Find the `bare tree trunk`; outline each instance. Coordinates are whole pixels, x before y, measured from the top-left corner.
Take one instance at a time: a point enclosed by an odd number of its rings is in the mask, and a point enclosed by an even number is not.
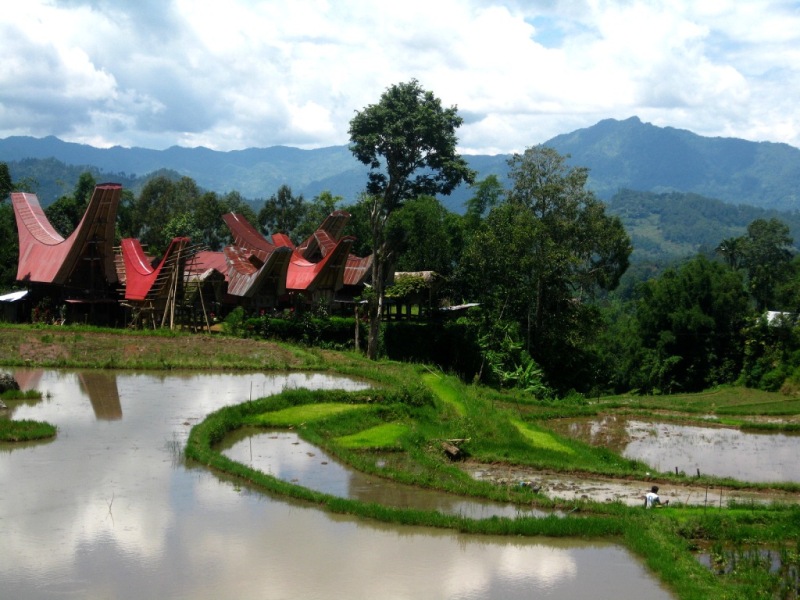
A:
[[[383,297],[383,275],[385,258],[385,245],[383,239],[385,221],[382,217],[381,210],[381,198],[375,195],[372,200],[372,206],[370,212],[370,220],[373,250],[372,279],[373,293],[368,301],[369,331],[367,345],[367,355],[370,360],[378,359],[380,323],[382,317]]]
[[[376,252],[373,264],[373,293],[368,303],[370,324],[367,351],[367,356],[372,360],[377,360],[379,353],[380,331],[384,307],[384,292],[385,272],[387,268],[385,247],[381,246],[380,250]]]
[[[354,348],[356,352],[360,352],[359,328],[360,328],[359,313],[359,305],[360,304],[356,303],[354,313],[355,321],[354,344]]]

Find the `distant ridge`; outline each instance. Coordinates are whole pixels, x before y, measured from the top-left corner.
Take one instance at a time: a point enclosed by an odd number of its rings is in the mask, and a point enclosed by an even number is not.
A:
[[[590,185],[599,196],[607,199],[622,188],[661,193],[675,191],[693,193],[735,204],[746,204],[759,207],[783,210],[800,209],[800,149],[782,143],[752,142],[735,138],[705,137],[686,130],[643,123],[637,116],[621,121],[606,119],[588,128],[557,136],[546,143],[561,152],[570,154],[572,164],[590,167]]]
[[[786,144],[706,137],[684,130],[643,123],[637,116],[622,120],[606,119],[592,126],[555,137],[544,143],[571,157],[570,163],[590,168],[589,186],[606,201],[622,188],[656,193],[689,192],[735,204],[745,204],[762,208],[794,211],[800,208],[800,150]],[[49,159],[85,169],[93,166],[102,178],[105,174],[125,180],[139,178],[160,170],[168,170],[193,179],[203,188],[221,193],[237,191],[250,200],[268,198],[283,184],[291,185],[293,191],[310,198],[327,189],[350,203],[355,201],[365,185],[367,169],[353,157],[346,145],[309,150],[280,146],[223,152],[202,148],[173,147],[163,150],[115,147],[104,149],[67,142],[51,136],[46,138],[14,137],[0,139],[0,161],[8,163],[14,180],[32,176],[46,190],[64,189],[64,169],[48,179],[48,167],[36,162]],[[465,157],[481,179],[492,173],[505,180],[509,155],[472,155]],[[461,212],[472,192],[463,186],[442,202],[451,210]],[[47,205],[57,198],[42,197],[42,204]],[[65,191],[69,191],[74,182],[67,182]]]

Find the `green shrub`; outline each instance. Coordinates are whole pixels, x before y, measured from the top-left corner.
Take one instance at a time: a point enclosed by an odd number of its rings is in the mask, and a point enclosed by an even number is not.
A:
[[[263,339],[270,339],[338,349],[352,348],[354,344],[355,324],[355,318],[331,316],[333,317],[315,316],[309,311],[296,316],[294,312],[278,317],[264,315],[246,319],[241,328],[241,335]],[[366,332],[361,332],[362,339],[366,336]]]
[[[237,307],[227,315],[224,320],[222,326],[225,333],[232,336],[241,337],[245,334],[245,310],[241,307]]]

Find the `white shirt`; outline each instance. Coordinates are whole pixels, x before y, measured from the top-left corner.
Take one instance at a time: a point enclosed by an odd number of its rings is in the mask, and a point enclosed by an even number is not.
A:
[[[656,493],[651,491],[645,495],[646,501],[645,505],[647,509],[651,508],[655,505],[660,503],[660,496]]]

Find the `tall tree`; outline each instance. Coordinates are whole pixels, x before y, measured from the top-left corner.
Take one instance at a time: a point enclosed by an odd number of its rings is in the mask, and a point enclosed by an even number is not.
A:
[[[389,222],[390,240],[397,253],[396,268],[401,271],[416,271],[431,270],[445,276],[450,276],[457,262],[459,253],[463,245],[462,218],[447,210],[437,198],[425,195],[410,200],[392,216]]]
[[[151,253],[158,254],[166,250],[173,235],[191,235],[195,229],[194,220],[191,216],[197,205],[202,192],[192,178],[184,177],[176,181],[162,175],[151,179],[146,183],[131,210],[131,229],[133,237],[138,237]],[[190,227],[191,231],[185,231],[186,227]]]
[[[626,269],[631,249],[630,240],[618,218],[607,215],[604,207],[585,186],[588,174],[586,169],[569,167],[564,156],[549,148],[533,147],[509,159],[511,188],[505,200],[493,209],[469,238],[459,270],[468,285],[471,300],[480,302],[493,319],[503,319],[515,322],[523,337],[524,348],[544,368],[551,382],[558,387],[568,385],[576,370],[583,367],[582,352],[594,335],[599,324],[598,313],[592,303],[596,291],[613,289]]]
[[[715,248],[715,252],[723,257],[727,265],[734,270],[740,268],[742,259],[743,242],[743,238],[739,237],[724,238]]]
[[[665,392],[678,390],[698,391],[713,385],[732,382],[738,375],[742,365],[744,342],[742,331],[750,310],[740,271],[729,270],[719,262],[713,262],[700,255],[677,268],[669,269],[658,278],[650,280],[642,287],[637,309],[639,332],[643,350],[638,360],[638,367],[633,369],[631,386],[647,390],[659,389]]]
[[[299,228],[302,222],[306,211],[306,207],[302,194],[297,196],[293,195],[291,187],[284,184],[279,187],[276,193],[266,200],[258,215],[258,222],[265,234],[270,235],[274,233],[283,233],[289,236],[296,243],[300,241],[297,237]]]
[[[0,291],[12,289],[15,284],[19,250],[18,237],[14,212],[10,202],[4,202],[16,187],[11,179],[7,163],[0,163]]]
[[[778,219],[773,218],[768,220],[758,218],[748,226],[746,235],[741,242],[742,250],[742,265],[747,272],[749,288],[759,310],[780,309],[784,307],[774,306],[777,286],[783,284],[789,273],[789,266],[793,257],[792,246],[793,241],[787,225]]]
[[[474,191],[474,195],[467,202],[467,208],[465,216],[465,224],[468,230],[476,230],[487,211],[497,205],[505,197],[505,191],[502,184],[496,175],[490,174],[485,179],[475,182],[471,187]]]
[[[9,197],[10,193],[14,190],[14,186],[12,182],[9,169],[7,163],[3,162],[0,162],[0,203],[4,202]]]
[[[18,237],[16,227],[14,212],[10,202],[0,202],[0,292],[8,290],[13,288],[16,277],[19,250]]]
[[[450,194],[454,188],[463,182],[472,183],[474,174],[456,150],[457,141],[456,130],[463,122],[455,106],[445,109],[432,92],[424,90],[415,78],[410,81],[391,86],[382,94],[379,103],[370,105],[357,113],[350,123],[350,150],[360,162],[369,166],[366,201],[368,205],[374,259],[372,276],[374,297],[369,306],[370,326],[368,345],[368,357],[375,359],[378,354],[379,328],[383,310],[384,294],[384,283],[392,258],[392,247],[386,234],[388,218],[407,200],[420,195]]]
[[[558,307],[569,301],[584,299],[591,296],[596,289],[613,289],[627,268],[629,255],[632,250],[629,238],[618,218],[607,215],[604,207],[586,187],[588,169],[581,167],[569,167],[566,162],[567,157],[548,147],[537,146],[509,158],[509,175],[513,185],[509,193],[508,201],[531,214],[535,229],[532,246],[528,249],[534,277],[533,287],[534,301],[533,318],[528,322],[533,345],[559,330]]]

